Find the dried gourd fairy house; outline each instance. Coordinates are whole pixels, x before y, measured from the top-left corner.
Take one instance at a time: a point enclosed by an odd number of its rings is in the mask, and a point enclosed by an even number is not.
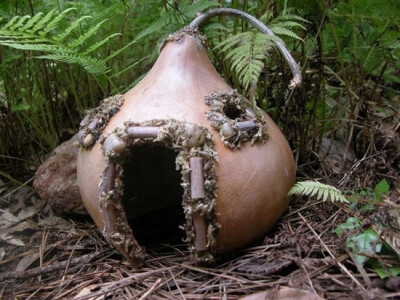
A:
[[[118,249],[134,267],[139,267],[145,259],[145,251],[135,237],[135,228],[130,226],[131,220],[158,210],[171,206],[181,211],[187,243],[197,263],[212,263],[217,253],[224,253],[244,246],[264,234],[274,225],[288,205],[287,193],[295,181],[295,166],[291,150],[285,138],[270,117],[226,84],[214,68],[208,57],[204,39],[197,29],[205,20],[218,14],[236,15],[247,20],[267,34],[272,34],[269,29],[252,17],[239,11],[228,9],[215,9],[198,17],[187,27],[168,36],[162,45],[158,59],[147,75],[134,87],[123,95],[117,95],[104,100],[98,108],[89,111],[81,123],[78,139],[81,148],[77,163],[78,186],[87,210],[110,243]],[[297,65],[284,46],[278,42],[277,47],[288,61],[294,75],[292,86],[297,85],[302,80]]]

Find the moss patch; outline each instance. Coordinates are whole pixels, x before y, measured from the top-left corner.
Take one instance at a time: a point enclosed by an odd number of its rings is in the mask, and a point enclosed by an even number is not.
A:
[[[232,91],[214,92],[205,97],[205,102],[210,108],[206,115],[209,122],[218,132],[225,146],[226,146],[233,150],[239,149],[243,143],[249,142],[253,145],[255,142],[265,142],[268,138],[267,126],[264,117],[261,115],[259,107],[257,113],[252,109],[250,101],[239,94],[234,90],[230,90]],[[238,125],[245,124],[252,124],[245,129]]]
[[[104,99],[96,109],[88,110],[84,119],[82,120],[79,132],[77,138],[78,144],[83,148],[87,150],[91,148],[96,142],[99,138],[103,130],[111,118],[113,116],[118,112],[124,101],[123,96],[118,94],[114,96]]]
[[[184,40],[185,36],[189,36],[188,35],[193,37],[197,48],[200,50],[207,48],[206,39],[206,37],[200,33],[197,29],[186,27],[184,27],[184,28],[178,31],[168,35],[162,42],[159,51],[160,53],[162,50],[168,42],[182,43]]]

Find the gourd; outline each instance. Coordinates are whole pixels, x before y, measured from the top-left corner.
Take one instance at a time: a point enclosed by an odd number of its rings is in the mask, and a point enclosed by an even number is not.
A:
[[[158,59],[145,77],[124,95],[117,95],[104,100],[100,106],[90,111],[81,123],[78,139],[81,147],[77,164],[78,186],[87,210],[106,237],[128,260],[135,267],[139,267],[145,259],[145,252],[135,238],[135,228],[130,227],[129,220],[169,205],[178,194],[185,219],[186,240],[197,263],[213,263],[217,253],[223,253],[243,247],[266,233],[277,221],[289,204],[287,194],[295,180],[295,165],[288,142],[271,118],[230,87],[219,75],[208,58],[204,38],[196,29],[207,19],[218,14],[231,14],[245,19],[258,27],[267,34],[273,34],[264,25],[252,17],[239,11],[230,9],[214,9],[198,17],[187,27],[168,36],[162,46]],[[301,75],[296,63],[281,43],[276,44],[288,61],[294,74],[293,87],[301,82]],[[176,175],[175,167],[181,172]]]

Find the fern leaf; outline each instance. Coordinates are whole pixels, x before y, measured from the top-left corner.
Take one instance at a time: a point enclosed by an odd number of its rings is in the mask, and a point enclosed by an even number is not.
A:
[[[7,46],[16,49],[28,51],[38,51],[45,52],[64,53],[72,53],[71,51],[59,45],[40,44],[10,43],[0,41],[0,45]]]
[[[181,9],[183,15],[187,18],[192,18],[196,16],[197,14],[198,13],[210,8],[219,6],[219,4],[214,1],[199,1],[183,6]]]
[[[137,40],[133,40],[133,41],[129,43],[123,47],[114,52],[103,60],[106,61],[107,61],[111,59],[119,54],[127,48],[131,46],[133,44],[137,42]]]
[[[43,28],[43,34],[44,36],[56,27],[59,22],[71,11],[76,10],[76,8],[72,7],[73,8],[69,8],[63,11],[59,14],[52,20],[47,24],[45,28]]]
[[[164,30],[168,26],[172,27],[170,32],[174,31],[178,28],[180,28],[199,13],[209,8],[219,6],[219,4],[214,1],[204,1],[200,0],[193,3],[188,4],[184,3],[179,5],[179,10],[173,10],[166,12],[164,11],[157,20],[137,35],[136,40],[142,39],[142,38],[160,30]]]
[[[103,23],[107,21],[108,20],[104,20],[102,21],[91,28],[77,39],[70,43],[68,45],[69,48],[75,48],[87,41],[87,40],[95,34],[102,25]]]
[[[315,198],[319,199],[322,199],[324,195],[324,189],[320,189],[316,188],[315,189],[318,193],[317,192],[317,197]],[[310,187],[311,191],[312,190],[314,189]],[[309,196],[309,193],[308,194]]]
[[[222,35],[229,30],[229,29],[221,24],[217,23],[212,23],[203,27],[203,30],[208,39],[211,39]]]
[[[82,23],[85,19],[92,18],[91,16],[83,16],[75,21],[61,34],[60,34],[56,37],[55,38],[56,41],[60,42],[64,40],[70,33]]]
[[[17,22],[11,27],[10,28],[11,30],[15,30],[21,27],[22,27],[22,26],[25,22],[26,21],[31,18],[30,17],[29,15],[25,15],[25,16],[20,17],[18,21],[19,22]]]
[[[171,15],[167,14],[162,15],[157,21],[153,23],[140,33],[139,34],[136,38],[135,40],[138,40],[159,30],[163,28],[171,22]]]
[[[264,60],[266,57],[267,50],[272,44],[272,40],[279,38],[275,37],[271,37],[263,34],[250,31],[250,32],[241,33],[230,37],[215,47],[216,48],[221,48],[221,52],[230,50],[225,57],[231,61],[231,69],[233,69],[242,83],[245,89],[249,88],[251,84],[257,84],[264,65]]]
[[[86,55],[94,51],[106,43],[112,38],[116,36],[120,36],[122,34],[118,33],[115,33],[98,42],[89,47],[83,54]]]
[[[328,199],[332,202],[338,201],[343,202],[348,202],[344,195],[342,194],[340,190],[330,185],[324,184],[314,181],[303,181],[295,184],[289,192],[288,195],[297,195],[314,196],[317,194],[316,198],[319,200],[327,201]]]
[[[247,43],[250,38],[249,32],[243,32],[245,33],[240,33],[229,37],[227,38],[223,41],[217,44],[214,48],[214,50],[215,50],[222,47],[222,49],[220,49],[220,52],[224,52],[228,50],[228,49],[235,48],[238,44],[243,43]]]
[[[304,26],[297,22],[291,21],[287,21],[283,22],[275,22],[270,25],[271,26],[279,27],[284,28],[300,28],[305,30],[306,28]]]
[[[37,58],[44,59],[48,59],[63,62],[70,64],[75,64],[80,65],[89,73],[96,76],[103,75],[109,72],[109,69],[103,60],[98,59],[81,55],[73,54],[62,53],[58,54],[51,54],[47,55],[37,56]]]
[[[279,35],[283,35],[288,36],[295,39],[303,41],[304,40],[292,31],[280,26],[270,26],[270,28],[275,34]]]
[[[299,21],[303,23],[310,23],[309,21],[297,15],[291,14],[284,14],[286,15],[281,15],[275,18],[272,23],[278,22],[282,21],[282,23],[286,21],[290,21],[288,22],[295,20]]]
[[[45,24],[51,20],[56,13],[56,10],[52,10],[44,16],[40,21],[36,23],[34,27],[32,28],[31,32],[34,33],[38,32],[41,28],[42,29]],[[44,37],[44,34],[43,35]]]
[[[21,31],[26,31],[31,28],[42,18],[43,14],[42,12],[39,12],[31,18],[30,19],[20,30]]]
[[[20,50],[41,52],[45,54],[36,57],[42,59],[48,59],[71,64],[77,64],[83,67],[89,73],[95,76],[105,75],[110,71],[105,60],[99,59],[88,55],[101,46],[114,36],[119,34],[111,35],[89,47],[86,51],[78,52],[77,47],[82,45],[99,30],[100,26],[106,21],[101,22],[87,31],[76,39],[69,43],[64,42],[67,38],[85,19],[90,18],[90,16],[84,16],[73,22],[60,34],[56,36],[46,36],[50,31],[57,27],[60,21],[64,19],[67,13],[75,8],[71,8],[64,11],[56,16],[56,12],[54,9],[45,15],[39,13],[31,18],[29,16],[17,17],[12,18],[7,24],[0,28],[0,45]]]
[[[249,43],[245,42],[243,44],[236,47],[230,51],[228,53],[225,57],[227,59],[233,58],[231,59],[233,60],[237,59],[238,56],[243,56],[243,52],[248,51],[250,50],[251,46]]]
[[[231,69],[236,73],[244,88],[247,89],[253,84],[257,84],[261,73],[264,67],[264,61],[267,56],[267,50],[272,46],[274,41],[281,41],[280,37],[266,35],[261,33],[255,33],[251,31],[250,32],[246,32],[235,35],[228,38],[222,42],[216,45],[214,49],[220,48],[220,52],[227,52],[225,59],[229,59],[231,63]]]
[[[7,22],[2,28],[3,30],[7,30],[17,22],[19,18],[19,16],[15,16]]]

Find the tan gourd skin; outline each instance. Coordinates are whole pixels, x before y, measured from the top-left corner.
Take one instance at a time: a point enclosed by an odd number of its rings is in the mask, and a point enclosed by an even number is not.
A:
[[[118,113],[113,116],[104,130],[102,135],[107,135],[117,127],[122,127],[125,121],[141,122],[156,119],[173,119],[207,126],[212,133],[219,162],[215,163],[217,176],[218,191],[216,208],[217,218],[220,228],[217,238],[217,252],[226,252],[242,247],[266,233],[276,222],[288,205],[287,193],[295,181],[295,165],[289,145],[279,129],[267,114],[263,113],[266,120],[269,137],[266,143],[257,143],[251,147],[248,142],[239,150],[234,151],[224,146],[217,131],[213,129],[207,120],[205,113],[209,108],[204,101],[204,97],[214,91],[228,91],[232,89],[223,80],[216,71],[210,61],[205,48],[198,49],[192,36],[186,35],[179,41],[171,41],[166,44],[150,72],[133,88],[123,96],[125,101]],[[98,142],[91,150],[81,149],[78,159],[77,175],[79,188],[86,207],[99,228],[103,229],[104,223],[98,199],[100,182],[105,163],[104,155]],[[134,234],[136,228],[132,228]]]

